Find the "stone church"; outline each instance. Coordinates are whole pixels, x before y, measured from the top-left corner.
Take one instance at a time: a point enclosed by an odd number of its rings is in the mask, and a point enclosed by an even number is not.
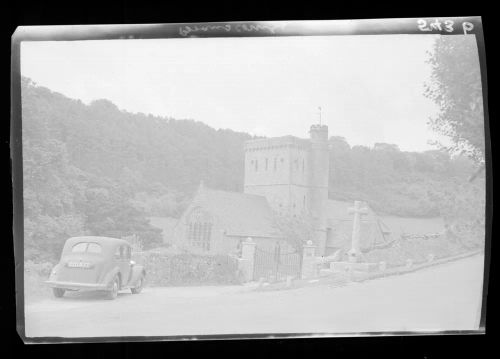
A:
[[[245,162],[244,193],[209,189],[202,182],[193,200],[174,227],[171,243],[181,248],[197,253],[236,253],[244,239],[250,237],[261,247],[274,247],[278,241],[282,247],[289,245],[287,240],[276,225],[276,216],[306,217],[314,229],[313,241],[317,248],[317,255],[328,255],[340,249],[349,249],[352,227],[352,216],[347,213],[352,203],[332,200],[328,199],[329,166],[328,126],[316,124],[311,126],[308,140],[291,136],[251,140],[245,142]],[[388,231],[381,227],[376,215],[368,208],[368,214],[363,216],[361,225],[362,239],[362,248],[385,241]]]

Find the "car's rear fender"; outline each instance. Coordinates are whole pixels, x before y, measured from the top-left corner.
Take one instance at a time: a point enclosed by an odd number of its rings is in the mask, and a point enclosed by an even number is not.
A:
[[[146,275],[146,272],[144,266],[140,265],[134,265],[132,268],[131,278],[130,279],[129,284],[130,286],[134,286],[141,277]]]
[[[61,263],[57,263],[52,269],[49,275],[49,280],[56,280],[57,276],[57,275],[60,271],[63,266]]]
[[[117,267],[113,267],[110,271],[107,272],[102,281],[102,283],[107,285],[109,288],[111,285],[112,281],[116,275],[120,276],[120,281],[121,279],[121,277],[119,267],[115,266]],[[122,287],[124,284],[125,283],[121,283]]]

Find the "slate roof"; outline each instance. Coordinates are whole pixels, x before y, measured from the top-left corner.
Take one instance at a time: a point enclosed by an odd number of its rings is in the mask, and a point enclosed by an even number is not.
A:
[[[274,221],[274,215],[265,197],[257,195],[209,189],[201,185],[192,204],[192,208],[201,207],[215,217],[221,228],[225,229],[227,235],[240,236],[267,237],[281,238],[282,236]]]

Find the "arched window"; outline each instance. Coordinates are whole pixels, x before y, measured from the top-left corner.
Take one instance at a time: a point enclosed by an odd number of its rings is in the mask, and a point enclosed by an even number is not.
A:
[[[255,160],[255,171],[258,171],[258,160]]]
[[[278,170],[277,169],[277,158],[274,158],[274,171]]]
[[[305,161],[303,158],[302,163],[302,172],[305,172]]]
[[[186,234],[186,238],[191,246],[200,248],[206,251],[210,250],[210,245],[211,235],[213,223],[212,216],[206,211],[199,207],[197,207],[188,215],[187,219]]]
[[[268,158],[266,158],[265,161],[265,169],[267,172],[268,168]]]

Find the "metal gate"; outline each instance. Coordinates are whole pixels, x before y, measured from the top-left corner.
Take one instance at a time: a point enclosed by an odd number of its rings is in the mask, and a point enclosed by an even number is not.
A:
[[[295,278],[300,278],[301,273],[302,255],[298,250],[283,250],[279,244],[272,249],[256,248],[255,251],[253,280],[258,280],[262,278],[272,282],[286,280],[287,276],[291,276]]]

